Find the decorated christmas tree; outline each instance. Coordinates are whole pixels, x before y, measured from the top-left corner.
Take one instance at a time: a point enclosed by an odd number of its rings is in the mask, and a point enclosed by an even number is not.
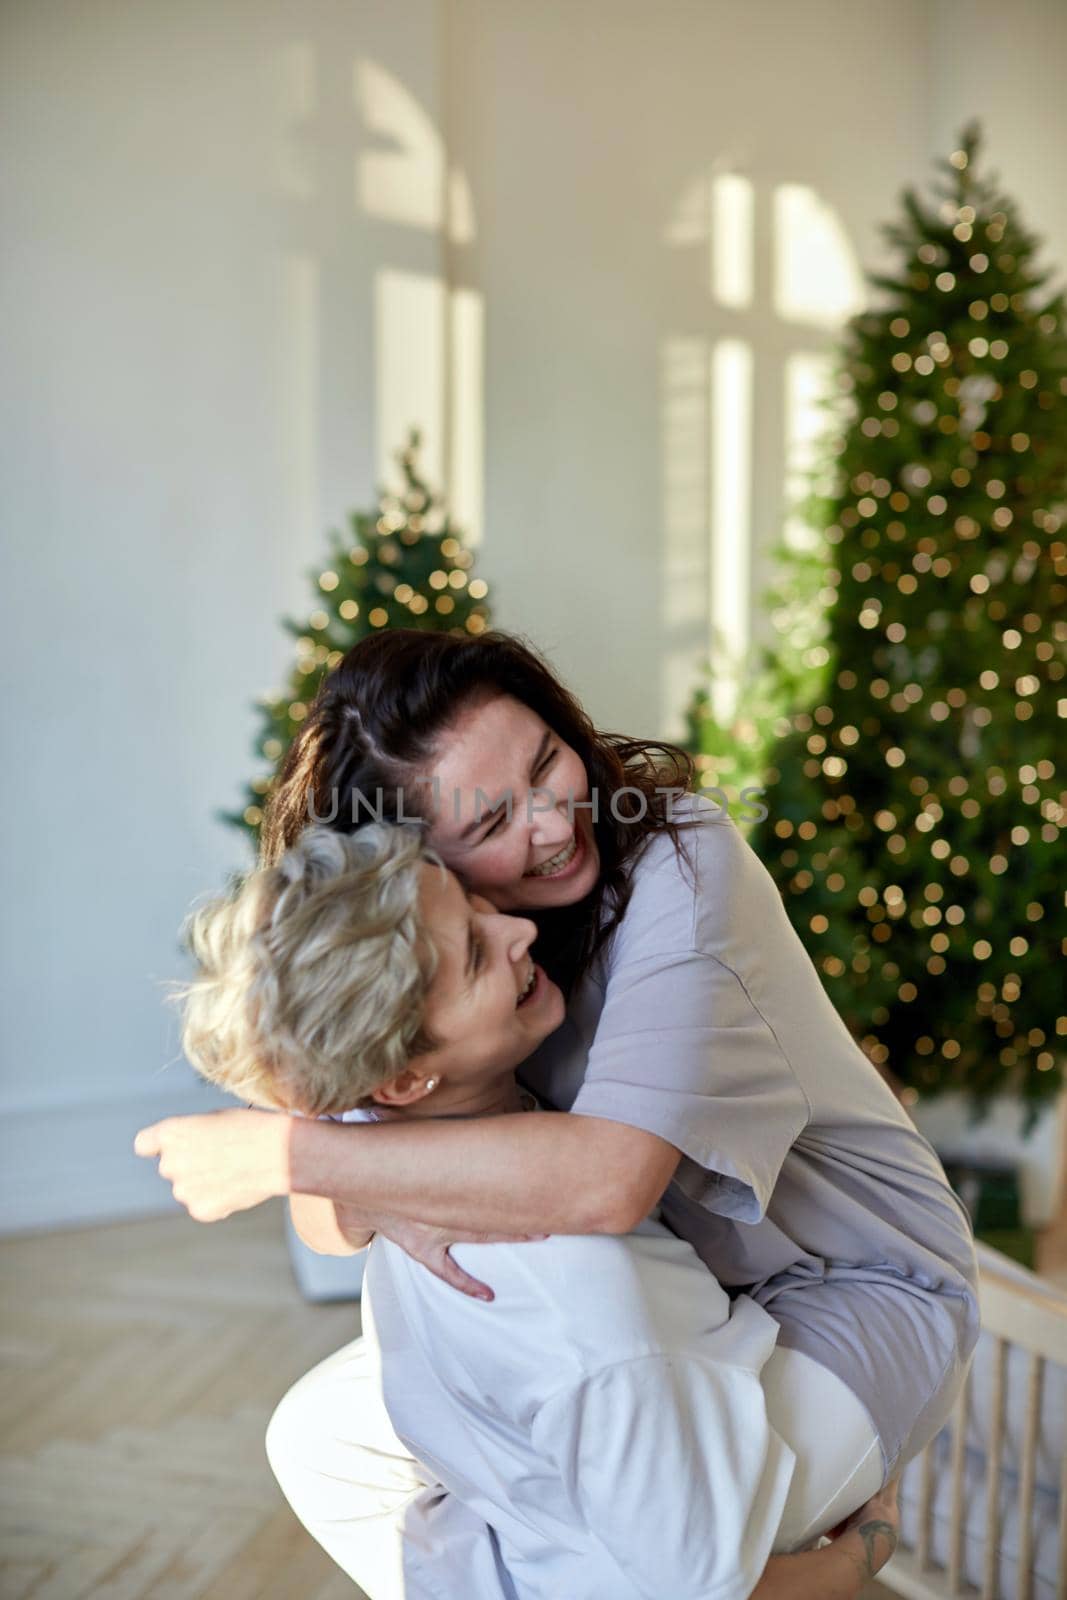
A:
[[[778,637],[772,647],[753,646],[741,660],[733,660],[719,647],[702,665],[702,677],[686,709],[684,745],[694,757],[702,788],[717,793],[718,804],[725,806],[742,831],[747,833],[754,820],[753,801],[740,801],[744,791],[762,788],[775,743],[791,729],[790,708],[813,704],[824,683],[829,653],[824,641],[827,633],[828,558],[821,537],[814,547],[782,541],[770,555],[775,577],[761,598]],[[826,498],[815,489],[801,506],[812,528],[823,528],[829,520]],[[725,717],[715,709],[714,698],[720,686],[727,690],[732,708]]]
[[[880,305],[849,324],[839,380],[844,408],[835,490],[825,525],[825,662],[820,692],[791,707],[763,778],[768,817],[750,834],[844,1021],[875,1063],[887,1066],[915,1095],[960,1088],[980,1107],[998,1092],[1012,1092],[1035,1112],[1059,1088],[1067,1048],[1062,959],[1067,943],[1063,841],[1067,636],[1067,346],[1063,299],[1044,290],[1048,275],[1035,266],[1037,243],[993,182],[976,172],[977,131],[947,160],[934,202],[905,193],[901,220],[886,230],[900,268],[873,278]]]
[[[830,654],[827,644],[830,610],[837,594],[825,530],[835,519],[838,458],[844,442],[834,434],[845,422],[842,394],[834,391],[819,402],[826,423],[804,491],[789,506],[789,527],[770,553],[771,581],[759,600],[775,634],[772,645],[753,644],[741,657],[733,657],[716,638],[685,713],[685,746],[693,754],[702,787],[717,791],[741,831],[748,834],[754,819],[753,802],[738,804],[745,789],[761,788],[777,742],[791,731],[791,711],[812,706],[825,687]]]
[[[296,656],[286,689],[257,703],[261,723],[254,748],[268,768],[249,782],[242,808],[221,818],[244,830],[257,848],[264,804],[279,767],[323,679],[351,646],[367,635],[391,627],[447,631],[464,635],[481,633],[489,625],[488,584],[472,575],[475,558],[452,526],[441,496],[432,494],[418,471],[419,434],[412,430],[407,447],[398,454],[404,485],[398,492],[383,491],[375,512],[351,514],[348,533],[331,532],[328,559],[309,573],[318,604],[305,621],[283,618],[283,625],[296,639]]]

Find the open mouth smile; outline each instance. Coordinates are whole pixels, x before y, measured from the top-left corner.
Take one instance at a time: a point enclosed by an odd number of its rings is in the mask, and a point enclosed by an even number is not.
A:
[[[532,963],[525,982],[516,1002],[516,1009],[522,1007],[530,998],[538,986],[540,971],[536,964]]]
[[[560,873],[570,866],[579,850],[579,837],[577,831],[569,843],[555,855],[528,872],[525,876],[529,878],[551,877]]]

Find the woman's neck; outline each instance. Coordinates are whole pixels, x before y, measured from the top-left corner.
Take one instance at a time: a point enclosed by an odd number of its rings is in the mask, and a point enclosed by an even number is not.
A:
[[[450,1086],[446,1081],[437,1090],[410,1106],[400,1107],[378,1106],[376,1110],[382,1120],[408,1120],[441,1117],[483,1117],[516,1113],[524,1110],[522,1091],[513,1072],[486,1084]]]

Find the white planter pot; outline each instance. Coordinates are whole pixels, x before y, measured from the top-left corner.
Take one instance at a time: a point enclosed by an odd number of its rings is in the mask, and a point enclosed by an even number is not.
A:
[[[1023,1138],[1023,1112],[1018,1100],[1009,1096],[996,1097],[986,1120],[973,1126],[968,1104],[963,1094],[954,1092],[919,1101],[908,1109],[919,1129],[944,1159],[994,1162],[1019,1169],[1024,1222],[1035,1227],[1047,1226],[1059,1213],[1067,1197],[1064,1168],[1067,1157],[1067,1094],[1062,1094],[1044,1110],[1030,1134]]]

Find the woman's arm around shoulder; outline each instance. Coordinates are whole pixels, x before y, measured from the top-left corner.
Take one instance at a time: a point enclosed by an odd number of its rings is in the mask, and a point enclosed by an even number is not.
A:
[[[553,1113],[527,1113],[480,1119],[379,1124],[359,1131],[323,1123],[293,1123],[290,1136],[288,1193],[315,1193],[342,1200],[363,1216],[379,1213],[444,1229],[573,1234],[626,1233],[651,1211],[668,1185],[679,1160],[679,1150],[653,1133],[606,1119]]]
[[[276,1196],[318,1196],[342,1203],[368,1227],[378,1228],[383,1218],[426,1224],[460,1237],[627,1232],[652,1209],[673,1175],[679,1151],[655,1135],[604,1119],[544,1113],[410,1123],[342,1124],[250,1110],[231,1110],[166,1119],[139,1132],[134,1147],[139,1156],[159,1158],[159,1170],[194,1219],[213,1222]]]

